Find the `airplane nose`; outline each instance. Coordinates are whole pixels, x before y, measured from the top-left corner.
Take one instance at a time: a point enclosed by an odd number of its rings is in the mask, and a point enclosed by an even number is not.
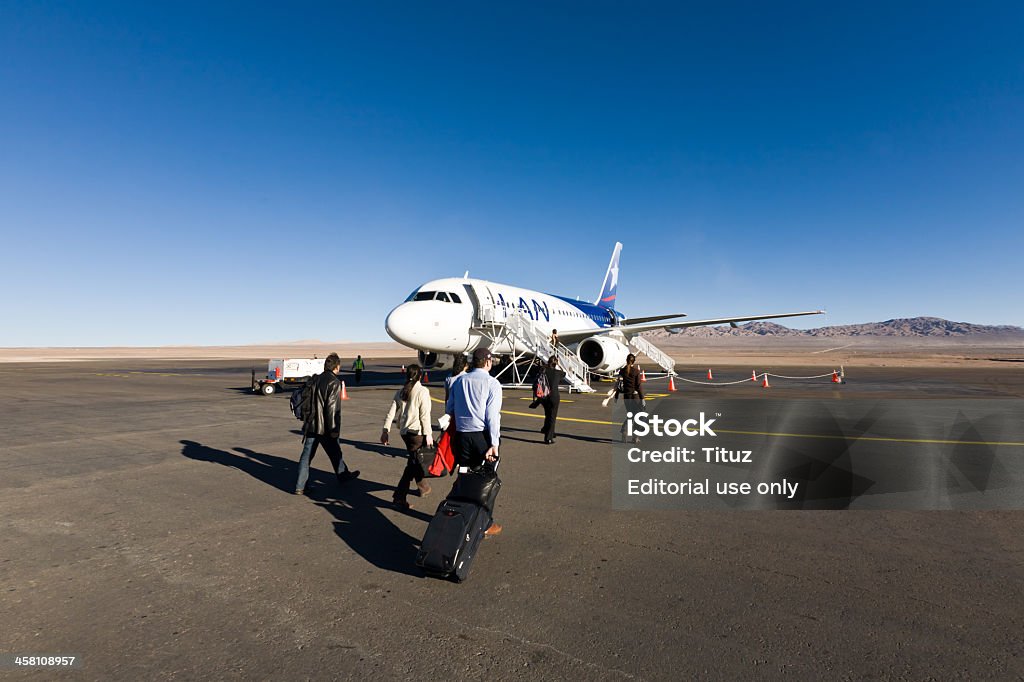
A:
[[[412,319],[412,314],[407,303],[403,303],[390,312],[385,321],[385,329],[389,336],[397,342],[406,345],[413,345],[414,341],[412,337],[414,335],[415,325]]]

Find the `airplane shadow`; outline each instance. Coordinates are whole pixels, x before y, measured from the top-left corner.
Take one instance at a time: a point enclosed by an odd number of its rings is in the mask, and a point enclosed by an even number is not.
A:
[[[335,534],[355,552],[378,568],[418,577],[424,575],[413,565],[419,539],[401,530],[384,515],[383,508],[391,509],[390,502],[379,499],[372,493],[395,490],[394,486],[361,479],[339,484],[333,474],[311,467],[307,497],[332,515]],[[181,440],[183,455],[193,460],[214,463],[237,469],[280,491],[293,494],[297,473],[297,461],[240,447],[234,448],[234,452],[216,449],[190,440]],[[419,510],[409,510],[404,513],[420,521],[429,522],[433,515]],[[422,506],[432,512],[433,507],[428,501],[422,501]]]

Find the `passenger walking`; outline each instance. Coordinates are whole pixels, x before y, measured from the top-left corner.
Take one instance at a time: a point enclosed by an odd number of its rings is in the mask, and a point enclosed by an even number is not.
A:
[[[416,480],[419,496],[423,497],[430,494],[431,488],[424,479],[425,474],[417,456],[418,451],[425,445],[430,449],[433,445],[431,418],[431,400],[429,391],[420,381],[422,375],[420,365],[412,364],[407,367],[405,385],[395,393],[385,420],[380,442],[384,445],[388,445],[391,426],[397,415],[400,430],[400,434],[406,447],[408,457],[406,465],[393,496],[394,505],[406,509],[412,508],[407,498],[411,481]]]
[[[303,389],[309,394],[304,396],[303,449],[300,456],[298,476],[295,493],[299,495],[306,494],[310,463],[315,455],[318,446],[323,447],[332,464],[333,470],[339,482],[344,482],[357,478],[360,472],[349,470],[344,460],[339,441],[341,428],[340,381],[338,377],[341,362],[337,353],[332,353],[325,360],[324,371],[310,380]]]
[[[558,345],[558,336],[557,329],[552,329],[552,331],[549,340],[553,348],[557,349]]]
[[[446,378],[444,383],[445,391],[445,403],[446,405],[450,394],[450,388],[455,379],[461,374],[467,370],[467,364],[466,357],[460,353],[455,355],[453,362],[453,367],[450,375]]]
[[[364,368],[364,364],[361,355],[357,355],[357,357],[352,364],[352,368],[355,374],[355,383],[357,386],[361,384],[361,379]]]
[[[624,400],[624,405],[627,413],[635,413],[641,411],[644,405],[644,398],[640,371],[636,363],[636,356],[630,352],[627,357],[625,366],[620,370],[616,388],[615,398],[622,396]],[[623,442],[626,442],[626,421],[624,421],[620,430]],[[634,437],[633,442],[639,442],[639,437]]]
[[[455,420],[454,452],[458,465],[474,468],[481,466],[485,461],[497,461],[500,435],[500,412],[502,404],[502,386],[490,373],[493,363],[493,357],[487,348],[478,348],[472,354],[472,371],[458,375],[452,383],[449,397],[446,403],[446,411]],[[488,537],[501,533],[502,527],[493,521],[485,533]]]
[[[535,381],[533,387],[535,399],[534,403],[543,406],[545,417],[541,431],[544,435],[544,444],[552,444],[555,440],[555,428],[560,401],[559,387],[566,374],[558,368],[558,357],[552,354],[545,366],[541,368]]]

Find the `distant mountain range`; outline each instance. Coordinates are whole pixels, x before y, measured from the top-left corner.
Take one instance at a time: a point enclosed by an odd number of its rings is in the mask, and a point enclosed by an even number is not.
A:
[[[1009,325],[991,326],[952,321],[934,317],[896,318],[882,322],[847,325],[831,326],[805,330],[793,329],[771,322],[759,321],[742,324],[735,328],[725,325],[710,327],[700,327],[684,328],[676,332],[664,331],[653,332],[649,335],[654,338],[664,338],[759,337],[892,337],[915,338],[962,338],[982,336],[1001,339],[1018,337],[1024,342],[1024,328]]]

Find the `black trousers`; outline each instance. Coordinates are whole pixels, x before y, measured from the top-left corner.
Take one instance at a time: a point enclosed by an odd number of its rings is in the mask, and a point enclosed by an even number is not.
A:
[[[422,481],[424,477],[424,473],[419,463],[415,453],[422,447],[425,439],[423,435],[407,433],[402,435],[407,451],[408,460],[394,495],[397,498],[404,498],[407,496],[411,481],[414,480],[418,483]]]
[[[478,467],[483,463],[486,453],[491,447],[488,437],[485,432],[460,432],[456,431],[453,440],[453,450],[456,462],[459,466]]]
[[[357,386],[361,383],[361,379],[363,370],[361,369],[357,369],[354,371],[355,375],[355,382]]]
[[[635,414],[643,410],[642,405],[643,400],[640,398],[639,394],[634,392],[634,393],[628,395],[624,394],[622,395],[625,409],[627,414],[631,412]],[[623,422],[620,428],[621,433],[625,434],[628,418],[623,421]]]
[[[560,401],[551,400],[550,397],[540,399],[540,403],[544,410],[545,415],[542,432],[546,440],[555,438],[555,428]]]

